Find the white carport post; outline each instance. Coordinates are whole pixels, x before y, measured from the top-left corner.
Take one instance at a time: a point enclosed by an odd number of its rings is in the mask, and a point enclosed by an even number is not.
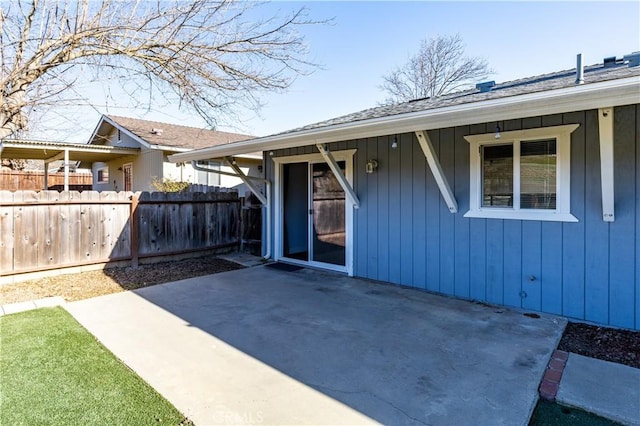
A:
[[[600,155],[602,203],[603,215],[603,221],[612,223],[615,219],[614,200],[614,138],[613,125],[614,121],[613,108],[600,108],[598,112],[599,135]]]
[[[342,172],[333,156],[326,145],[321,144],[317,144],[317,148],[332,171],[347,196],[350,200],[354,208],[359,208],[360,203],[358,198],[350,184]]]
[[[427,162],[439,188],[441,194],[451,213],[456,213],[458,209],[456,200],[445,176],[429,137],[426,131],[415,131],[419,143],[426,158]]]
[[[64,153],[64,191],[69,191],[69,150],[65,148]]]
[[[51,162],[59,160],[65,158],[65,152],[62,152],[54,156],[44,160],[44,189],[47,190],[49,189],[48,182],[48,169],[49,165]]]

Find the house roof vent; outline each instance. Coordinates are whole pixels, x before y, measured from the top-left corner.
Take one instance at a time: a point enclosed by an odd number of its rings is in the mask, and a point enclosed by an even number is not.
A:
[[[152,128],[151,133],[160,136],[162,136],[163,130],[164,129],[158,128]]]
[[[616,57],[614,56],[610,57],[605,57],[603,60],[604,64],[603,64],[605,68],[614,66],[615,64],[616,66]]]
[[[480,90],[481,93],[488,92],[492,90],[492,89],[495,85],[495,81],[486,81],[488,82],[484,82],[476,84],[476,89]]]
[[[584,69],[582,57],[582,53],[578,54],[577,53],[576,78],[575,84],[583,84],[584,82]]]
[[[633,52],[624,56],[623,61],[627,62],[628,60],[628,66],[631,67],[635,67],[640,65],[640,51],[638,52]]]

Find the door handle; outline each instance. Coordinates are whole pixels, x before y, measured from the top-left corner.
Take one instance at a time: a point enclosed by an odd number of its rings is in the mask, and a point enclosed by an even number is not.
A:
[[[309,215],[313,215],[314,211],[313,209],[309,209],[308,212]]]

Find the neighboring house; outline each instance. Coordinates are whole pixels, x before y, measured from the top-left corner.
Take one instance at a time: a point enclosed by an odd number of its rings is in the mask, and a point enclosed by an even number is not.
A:
[[[132,158],[139,154],[139,149],[113,146],[103,146],[54,141],[45,141],[18,139],[1,139],[0,144],[0,160],[17,160],[42,161],[43,167],[41,174],[42,179],[29,188],[35,190],[56,188],[58,186],[65,191],[72,189],[85,189],[84,178],[81,186],[74,176],[78,164],[83,163],[89,166],[97,162],[111,162],[123,157]],[[49,180],[49,174],[59,169],[62,173],[62,185],[55,184],[55,179]],[[20,185],[11,184],[12,190],[19,189]],[[89,173],[90,181],[94,178]],[[90,190],[92,185],[88,184]]]
[[[99,191],[108,190],[117,190],[150,191],[154,189],[151,183],[155,179],[166,179],[197,184],[235,188],[242,197],[247,189],[239,178],[195,170],[189,162],[177,164],[168,161],[166,156],[195,149],[221,145],[248,139],[253,136],[190,127],[118,116],[102,116],[89,141],[90,145],[103,145],[138,149],[136,155],[120,158],[104,163],[93,163],[94,189]],[[234,156],[234,161],[249,176],[262,176],[262,154],[257,152]],[[233,173],[232,168],[225,164],[223,159],[215,162],[201,162],[201,166]]]
[[[603,65],[558,72],[494,85],[484,84],[475,89],[427,99],[374,108],[272,136],[171,156],[171,162],[215,158],[263,150],[266,176],[273,186],[273,200],[267,200],[271,220],[265,223],[265,253],[279,261],[340,271],[356,276],[413,287],[445,295],[640,330],[640,55],[634,54],[621,59],[608,58]]]

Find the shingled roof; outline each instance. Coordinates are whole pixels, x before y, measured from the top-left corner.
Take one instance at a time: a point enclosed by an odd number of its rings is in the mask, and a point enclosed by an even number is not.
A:
[[[576,68],[572,69],[495,84],[489,92],[482,92],[476,88],[444,95],[433,99],[429,98],[419,99],[397,104],[381,106],[368,109],[286,131],[278,134],[286,134],[373,119],[415,112],[433,110],[453,106],[553,90],[576,86]],[[585,84],[594,83],[636,76],[640,76],[640,67],[631,67],[619,61],[611,66],[605,67],[601,64],[585,67],[584,72]]]
[[[137,136],[151,145],[156,145],[161,147],[187,149],[197,149],[226,144],[230,143],[254,138],[254,136],[198,128],[153,121],[137,119],[133,118],[109,115],[107,118]]]
[[[221,146],[206,148],[187,153],[176,154],[169,157],[170,161],[188,161],[240,154],[260,150],[282,149],[388,135],[521,118],[637,103],[640,98],[640,66],[635,65],[638,58],[634,52],[632,60],[608,58],[607,63],[584,67],[584,80],[582,84],[577,83],[576,68],[495,84],[488,92],[476,88],[444,95],[433,99],[425,98],[397,104],[380,106],[308,125],[272,135]]]

